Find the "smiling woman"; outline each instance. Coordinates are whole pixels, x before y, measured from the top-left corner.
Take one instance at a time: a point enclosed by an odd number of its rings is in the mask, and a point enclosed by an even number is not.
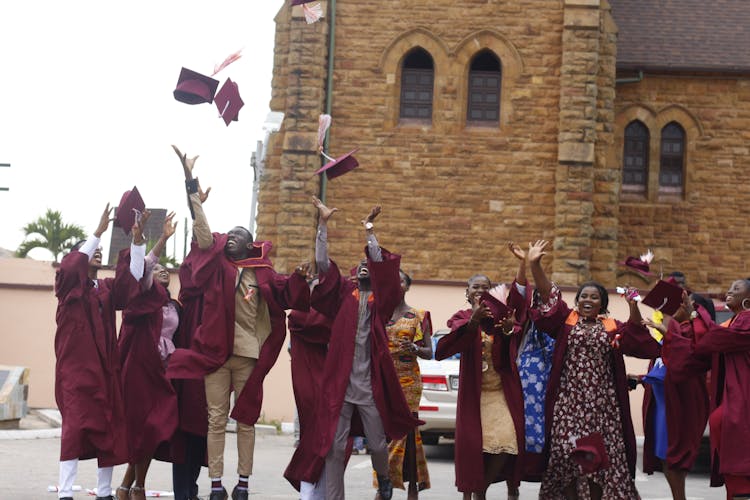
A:
[[[544,447],[549,461],[542,480],[540,498],[551,499],[573,498],[588,490],[587,498],[638,499],[634,481],[636,454],[635,438],[631,419],[623,354],[646,359],[658,357],[660,346],[641,323],[641,317],[636,301],[627,297],[630,315],[626,324],[607,318],[608,296],[606,289],[596,282],[583,283],[576,294],[576,309],[572,310],[564,303],[559,289],[548,278],[541,267],[541,259],[547,253],[543,249],[529,253],[528,259],[541,300],[532,310],[532,318],[537,327],[557,339],[548,389],[545,422],[549,439]],[[573,452],[581,443],[578,438],[601,440],[601,444],[588,468],[575,459]]]

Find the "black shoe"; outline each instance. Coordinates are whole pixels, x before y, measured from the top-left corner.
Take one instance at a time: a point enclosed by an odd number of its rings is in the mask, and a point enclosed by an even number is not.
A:
[[[61,497],[57,500],[74,500],[73,497]]]
[[[391,500],[393,492],[393,488],[392,483],[389,477],[377,475],[378,485],[378,493],[380,496],[381,500]]]
[[[110,495],[108,496],[102,497],[98,496],[97,495],[96,500],[115,500],[114,496]]]
[[[223,488],[219,491],[214,491],[212,490],[210,495],[209,500],[227,500],[228,498],[228,494],[225,488],[221,487]]]
[[[247,489],[243,490],[238,489],[238,488],[236,485],[232,492],[231,497],[232,500],[248,500],[248,496],[249,492]]]

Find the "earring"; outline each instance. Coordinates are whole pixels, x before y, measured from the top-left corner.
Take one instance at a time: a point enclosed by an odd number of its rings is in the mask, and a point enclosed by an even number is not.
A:
[[[745,302],[750,300],[750,298],[744,298],[741,303],[743,310],[749,310],[750,308],[750,306],[746,306]]]

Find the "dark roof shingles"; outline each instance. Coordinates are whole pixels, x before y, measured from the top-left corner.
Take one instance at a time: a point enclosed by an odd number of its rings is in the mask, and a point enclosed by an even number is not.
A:
[[[612,14],[619,29],[617,55],[617,67],[623,69],[694,70],[744,72],[750,71],[750,0],[610,0]]]

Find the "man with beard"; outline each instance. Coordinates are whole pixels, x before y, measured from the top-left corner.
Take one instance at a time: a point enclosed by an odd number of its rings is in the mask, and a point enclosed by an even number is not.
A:
[[[324,265],[318,269],[320,281],[312,293],[311,304],[316,310],[332,319],[330,339],[318,408],[319,456],[325,458],[326,497],[338,500],[344,499],[344,477],[347,443],[355,414],[359,417],[372,454],[372,463],[377,475],[379,496],[383,500],[391,500],[392,488],[388,473],[388,451],[386,439],[402,438],[421,422],[412,415],[406,401],[389,352],[385,326],[402,297],[399,271],[400,257],[380,248],[375,237],[373,221],[382,210],[377,205],[363,222],[367,237],[366,258],[357,268],[355,280],[342,276],[336,264],[325,255],[322,259]]]
[[[278,357],[286,336],[285,309],[308,310],[310,293],[305,279],[309,264],[301,265],[289,276],[275,273],[268,255],[272,247],[269,241],[253,241],[253,235],[244,227],[235,227],[226,234],[211,233],[201,202],[203,193],[198,182],[191,174],[197,157],[189,158],[174,147],[181,160],[194,219],[193,231],[198,247],[192,261],[192,283],[204,291],[204,299],[201,323],[196,329],[190,349],[177,349],[170,359],[167,375],[171,378],[204,378],[208,413],[207,455],[211,487],[210,500],[224,500],[229,497],[222,484],[225,432],[229,411],[230,393],[233,387],[236,395],[232,417],[237,420],[238,481],[231,495],[233,500],[247,500],[249,476],[252,472],[254,444],[254,425],[259,417],[262,400],[262,382]]]

